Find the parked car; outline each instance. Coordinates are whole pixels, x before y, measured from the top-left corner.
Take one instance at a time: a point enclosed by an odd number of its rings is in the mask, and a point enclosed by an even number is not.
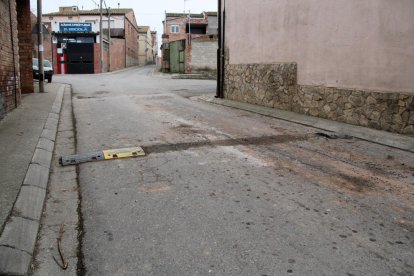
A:
[[[51,62],[49,60],[45,60],[43,61],[44,73],[44,79],[47,79],[50,84],[52,81],[52,77],[54,72],[53,69]],[[39,79],[39,66],[37,57],[32,59],[33,63],[33,78],[35,79]]]

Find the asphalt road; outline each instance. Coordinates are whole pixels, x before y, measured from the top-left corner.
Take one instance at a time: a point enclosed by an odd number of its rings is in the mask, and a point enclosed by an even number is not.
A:
[[[82,246],[85,268],[88,275],[414,275],[414,156],[410,153],[355,139],[329,139],[316,135],[317,130],[291,123],[243,111],[196,101],[190,97],[215,92],[215,82],[203,80],[174,80],[154,73],[154,66],[132,69],[112,74],[56,77],[56,81],[72,84],[78,153],[124,147],[143,146],[148,155],[142,158],[87,163],[79,166],[84,236]]]

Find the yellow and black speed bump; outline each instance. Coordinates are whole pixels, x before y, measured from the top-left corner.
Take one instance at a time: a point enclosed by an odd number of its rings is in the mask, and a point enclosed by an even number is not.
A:
[[[65,156],[59,157],[59,164],[63,166],[80,164],[80,163],[106,160],[123,158],[134,157],[145,156],[144,150],[140,147],[132,147],[134,148],[113,149],[109,150],[105,150],[98,152],[83,153],[74,155]]]

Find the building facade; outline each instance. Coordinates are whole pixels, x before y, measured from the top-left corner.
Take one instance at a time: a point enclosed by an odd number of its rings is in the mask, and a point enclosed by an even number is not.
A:
[[[153,64],[157,64],[158,58],[158,42],[157,31],[151,31],[152,42],[153,60]]]
[[[154,41],[153,40],[153,36],[149,26],[140,26],[138,27],[139,31],[139,65],[155,64],[154,63],[154,59],[155,55],[153,45]]]
[[[117,70],[131,66],[138,65],[138,28],[134,13],[132,9],[104,9],[102,22],[103,26],[102,38],[103,42],[103,62],[101,65],[100,24],[100,9],[88,10],[80,10],[75,6],[70,7],[60,7],[58,12],[51,13],[43,15],[43,22],[50,28],[52,37],[52,53],[48,53],[52,58],[56,74],[68,74],[97,73]]]
[[[32,50],[30,12],[30,0],[11,0],[9,1],[0,1],[0,26],[2,26],[0,34],[0,118],[15,108],[20,104],[21,97],[21,93],[33,93],[32,62]]]
[[[200,14],[167,13],[164,22],[164,32],[162,38],[162,62],[161,67],[164,72],[179,73],[210,72],[216,70],[217,66],[216,58],[218,45],[217,30],[218,23],[217,18],[217,12],[204,12]],[[215,59],[211,60],[212,56]]]
[[[317,3],[305,0],[262,1],[258,0],[222,0],[221,22],[222,30],[224,76],[222,92],[225,98],[277,108],[362,126],[400,133],[414,134],[414,29],[414,2],[399,0],[391,2],[386,0],[370,1],[362,1],[356,0],[342,1],[321,0]]]

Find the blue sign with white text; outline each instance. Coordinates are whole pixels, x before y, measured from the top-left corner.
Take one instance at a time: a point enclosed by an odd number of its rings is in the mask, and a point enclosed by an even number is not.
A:
[[[87,23],[69,22],[60,22],[59,25],[60,32],[67,33],[67,32],[76,33],[87,33],[92,32],[92,25],[91,23]]]

